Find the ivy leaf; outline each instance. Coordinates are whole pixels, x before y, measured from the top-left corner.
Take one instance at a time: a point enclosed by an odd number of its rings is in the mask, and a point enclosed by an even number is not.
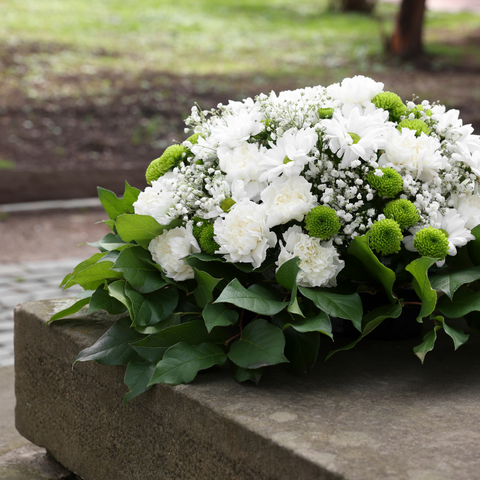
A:
[[[193,268],[194,272],[194,276],[197,283],[197,287],[195,289],[193,293],[197,304],[200,308],[204,308],[207,304],[213,301],[213,291],[221,279],[215,278],[211,276],[211,275],[196,268]]]
[[[122,214],[117,217],[116,228],[121,238],[127,243],[134,241],[145,249],[148,249],[149,244],[152,239],[162,234],[164,230],[167,230],[174,227],[180,226],[182,222],[178,219],[173,221],[168,225],[161,225],[152,217],[147,215],[127,214]]]
[[[230,366],[233,372],[235,380],[240,383],[250,380],[257,384],[259,383],[261,377],[263,372],[263,368],[253,369],[247,369],[240,367],[232,362],[230,362]]]
[[[318,311],[299,320],[298,318],[286,317],[281,320],[282,329],[284,330],[290,327],[301,333],[314,332],[322,333],[333,339],[332,328],[330,318],[326,312]]]
[[[105,253],[96,253],[89,258],[81,262],[75,266],[73,272],[66,275],[60,284],[60,287],[65,287],[62,289],[66,289],[65,285],[77,274],[82,271],[95,264],[102,258],[106,255],[106,251]]]
[[[475,311],[480,311],[480,291],[472,292],[466,287],[461,287],[455,295],[453,301],[451,301],[445,296],[440,298],[437,304],[437,309],[448,318],[458,318],[463,317],[469,313]]]
[[[208,303],[204,308],[202,312],[202,316],[205,322],[206,327],[208,332],[211,332],[212,329],[217,326],[229,326],[234,324],[238,321],[239,313],[236,309],[229,309],[228,305],[224,304],[216,304]]]
[[[181,324],[182,316],[180,313],[176,313],[174,312],[166,319],[153,325],[149,326],[134,326],[136,331],[145,335],[149,335],[160,332],[165,329],[169,327]]]
[[[452,300],[455,292],[464,284],[473,282],[480,279],[480,267],[472,267],[463,270],[445,274],[439,274],[431,277],[431,286],[433,289],[442,291]]]
[[[135,326],[150,326],[168,318],[174,311],[177,305],[179,297],[178,289],[172,286],[149,294],[144,295],[138,292],[127,283],[125,289],[125,293],[132,302],[133,318]]]
[[[228,284],[217,299],[212,303],[230,303],[236,306],[259,314],[271,316],[284,309],[288,303],[273,300],[271,292],[258,285],[252,285],[247,291],[236,278]]]
[[[94,312],[100,310],[104,310],[113,315],[122,313],[127,310],[126,306],[116,299],[110,295],[108,290],[106,290],[104,285],[100,285],[95,291],[92,296],[90,300],[89,308],[87,314],[89,315]]]
[[[316,307],[325,312],[331,317],[337,317],[349,320],[351,320],[356,329],[361,331],[361,323],[363,312],[363,307],[360,296],[356,293],[347,295],[334,293],[317,288],[311,288],[299,287],[300,292],[314,303]]]
[[[100,202],[101,202],[106,212],[111,220],[116,220],[119,215],[123,214],[127,211],[124,200],[117,197],[114,192],[97,186],[97,190]]]
[[[134,213],[134,209],[133,205],[138,199],[138,197],[141,192],[142,191],[138,189],[129,185],[127,181],[125,183],[125,187],[124,196],[123,198],[125,206],[127,213]]]
[[[276,282],[291,292],[291,299],[287,309],[290,313],[302,316],[303,317],[304,315],[299,305],[297,295],[297,276],[300,269],[299,265],[301,260],[297,257],[294,257],[281,265],[276,274]]]
[[[123,402],[124,406],[134,398],[148,390],[150,388],[148,384],[155,370],[155,365],[149,362],[141,361],[130,361],[126,369],[124,380],[124,382],[128,387],[130,391],[124,396]]]
[[[202,343],[198,345],[190,345],[187,343],[180,342],[168,349],[165,353],[162,360],[158,363],[149,384],[165,383],[175,385],[182,383],[190,383],[195,377],[200,370],[206,369],[216,365],[222,365],[226,362],[227,357],[222,348],[216,345],[209,343]]]
[[[456,350],[462,345],[469,339],[469,335],[464,332],[461,328],[450,325],[446,323],[443,317],[438,316],[433,319],[442,326],[446,334],[451,337],[454,343],[454,349]]]
[[[312,368],[316,361],[320,344],[320,336],[318,332],[308,332],[302,333],[297,331],[291,327],[284,330],[285,340],[286,338],[285,355],[290,362],[290,366],[296,371],[305,375]]]
[[[117,280],[107,285],[107,289],[110,296],[118,301],[125,306],[128,310],[131,318],[133,318],[133,314],[132,303],[128,297],[125,292],[126,284],[125,280]]]
[[[437,331],[443,327],[437,325],[423,337],[423,342],[419,345],[413,348],[414,353],[421,361],[423,365],[424,360],[427,353],[433,350],[434,346],[437,336]]]
[[[153,334],[134,343],[132,347],[138,352],[140,356],[153,363],[158,363],[162,358],[168,348],[180,342],[195,345],[205,342],[216,343],[223,343],[227,338],[226,334],[223,329],[218,329],[210,334],[206,330],[203,320],[200,319],[169,327],[157,333]]]
[[[94,290],[108,280],[122,277],[121,273],[111,270],[114,262],[108,261],[100,261],[100,262],[92,264],[78,271],[76,268],[64,285],[64,289],[70,288],[72,286],[77,284],[87,290]]]
[[[257,319],[250,323],[244,328],[240,339],[233,342],[230,348],[229,357],[231,361],[242,368],[255,369],[265,366],[288,362],[288,359],[284,356],[285,338],[282,330],[263,319]]]
[[[58,320],[78,312],[82,308],[90,302],[90,297],[86,297],[78,300],[72,305],[58,312],[52,316],[46,324],[50,324],[50,323]]]
[[[396,300],[392,293],[393,286],[396,278],[395,273],[380,262],[369,246],[367,236],[357,236],[351,243],[347,251],[347,253],[355,257],[362,262],[363,266],[370,276],[381,284],[384,288],[388,298],[391,303],[394,303]]]
[[[161,274],[151,263],[151,257],[148,251],[139,246],[135,246],[121,251],[112,268],[115,271],[121,272],[128,283],[139,292],[145,294],[150,293],[167,285],[167,282],[164,281]]]
[[[405,270],[410,272],[413,276],[413,286],[416,293],[422,302],[421,308],[416,321],[421,322],[423,318],[429,315],[434,311],[437,301],[437,295],[436,291],[432,289],[428,276],[428,269],[438,260],[427,257],[422,257],[415,260],[406,266]]]
[[[119,365],[128,364],[130,361],[138,359],[138,355],[129,344],[140,339],[143,336],[130,327],[131,322],[129,318],[124,318],[119,320],[104,334],[100,337],[94,345],[85,349],[79,353],[74,363],[89,361],[94,360],[103,365]]]

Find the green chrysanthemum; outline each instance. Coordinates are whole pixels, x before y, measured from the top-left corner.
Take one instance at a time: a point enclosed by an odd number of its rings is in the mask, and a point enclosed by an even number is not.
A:
[[[198,139],[200,135],[200,134],[197,133],[192,135],[185,141],[187,141],[189,142],[193,145],[198,143]]]
[[[403,231],[406,228],[410,227],[420,220],[420,216],[418,211],[414,204],[410,201],[405,199],[397,199],[389,202],[385,207],[383,212],[386,217],[387,218],[395,220]]]
[[[213,255],[220,247],[213,238],[214,236],[214,227],[213,223],[207,223],[202,230],[199,241],[200,247],[208,254]]]
[[[369,232],[370,242],[369,241],[371,248],[381,255],[387,255],[400,252],[401,242],[403,238],[401,229],[396,221],[388,218],[386,218],[379,221],[374,222]]]
[[[236,203],[232,198],[226,198],[221,202],[220,207],[224,212],[228,213],[233,205]]]
[[[165,150],[162,156],[152,161],[147,169],[146,174],[146,178],[148,185],[162,176],[168,171],[172,169],[180,163],[183,153],[187,150],[181,145],[172,145]]]
[[[330,119],[333,117],[334,109],[332,108],[321,108],[318,110],[318,114],[320,119]]]
[[[328,239],[339,231],[341,226],[335,210],[327,206],[316,206],[305,216],[305,227],[311,237],[315,237],[324,240]]]
[[[192,218],[193,224],[192,232],[194,237],[199,241],[202,232],[204,228],[208,223],[206,220],[199,217],[194,217]]]
[[[393,169],[389,167],[385,167],[380,169],[384,175],[378,176],[373,172],[367,175],[367,179],[368,183],[376,190],[378,191],[380,195],[384,197],[391,198],[395,197],[397,194],[403,190],[403,180],[401,176],[398,172]]]
[[[424,121],[417,119],[413,120],[405,119],[400,122],[397,127],[401,132],[402,128],[409,128],[407,129],[415,130],[415,134],[417,137],[421,135],[422,132],[429,136],[431,130]]]
[[[390,120],[397,121],[399,117],[405,114],[407,110],[407,108],[404,104],[401,99],[397,94],[390,92],[381,92],[372,99],[372,103],[378,108],[382,108],[389,111],[390,115]]]
[[[441,230],[430,226],[425,228],[424,228],[417,232],[414,238],[414,246],[420,255],[433,258],[444,259],[448,253],[449,247],[448,236]]]

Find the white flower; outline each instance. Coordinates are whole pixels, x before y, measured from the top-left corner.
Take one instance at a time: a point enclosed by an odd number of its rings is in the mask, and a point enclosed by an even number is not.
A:
[[[415,178],[423,182],[430,183],[434,177],[438,175],[438,171],[444,169],[448,159],[444,158],[439,150],[440,144],[436,138],[425,135],[422,131],[420,136],[416,137],[414,130],[403,128],[401,133],[396,128],[392,128],[387,131],[386,138],[385,153],[379,158],[379,165],[395,167],[405,173],[411,174]]]
[[[162,225],[167,225],[176,217],[171,215],[171,211],[175,206],[174,197],[175,199],[175,185],[173,172],[168,172],[163,176],[153,182],[151,187],[146,187],[145,191],[141,192],[137,200],[133,205],[135,214],[152,216],[156,221]]]
[[[480,178],[480,150],[477,150],[471,153],[467,145],[460,143],[456,145],[456,149],[458,153],[453,153],[452,158],[454,160],[462,162],[469,166],[471,170],[476,176]]]
[[[296,257],[300,258],[300,262],[299,266],[301,270],[297,276],[297,284],[301,286],[310,287],[329,287],[336,286],[336,278],[339,272],[343,269],[345,262],[341,260],[337,251],[332,245],[331,241],[321,244],[320,239],[312,237],[303,233],[301,227],[297,226],[292,226],[283,235],[285,242],[281,247],[281,251],[278,258],[277,265],[279,267],[284,263],[292,258]]]
[[[352,103],[362,107],[366,107],[370,104],[372,99],[379,93],[383,91],[384,84],[380,82],[376,82],[370,78],[359,75],[352,78],[345,78],[340,84],[336,83],[327,87],[327,91],[334,99],[339,100],[343,104]]]
[[[266,221],[265,206],[256,204],[247,198],[243,198],[240,202],[236,203],[227,214],[216,219],[214,225],[214,240],[220,245],[220,249],[216,253],[223,254],[225,259],[231,262],[250,263],[254,268],[258,268],[266,258],[266,253],[268,248],[275,246],[276,242],[276,235],[268,229]]]
[[[316,197],[310,193],[312,185],[303,177],[281,177],[275,178],[271,184],[262,192],[261,197],[266,209],[267,221],[267,226],[270,228],[277,225],[284,224],[292,220],[302,221],[304,217],[313,207],[316,202]]]
[[[201,251],[197,242],[192,233],[192,225],[187,223],[187,227],[178,227],[165,231],[151,241],[148,248],[154,261],[159,264],[167,277],[177,281],[181,281],[194,278],[194,271],[184,260],[187,256]]]
[[[294,133],[290,132],[286,132],[282,137],[278,139],[276,144],[270,143],[271,149],[266,150],[260,166],[266,171],[260,177],[261,182],[266,180],[270,181],[274,178],[282,174],[289,176],[295,175],[296,176],[300,174],[304,167],[310,160],[309,154],[317,142],[318,136],[313,128],[303,128]]]
[[[449,248],[448,255],[453,256],[457,255],[457,248],[466,245],[470,240],[474,240],[475,238],[468,228],[466,228],[467,219],[458,213],[456,209],[447,209],[444,214],[437,212],[434,227],[442,229],[448,234]]]
[[[261,191],[266,187],[266,184],[259,182],[260,174],[260,162],[263,157],[264,147],[260,147],[255,144],[251,144],[243,141],[240,145],[232,149],[225,147],[220,147],[217,152],[219,162],[219,166],[222,171],[226,173],[226,180],[231,186],[235,180],[241,180],[244,182],[247,194],[250,199],[257,200]]]
[[[467,219],[465,226],[467,229],[471,229],[480,224],[480,196],[477,192],[472,194],[467,194],[464,196],[460,197],[457,195],[452,195],[452,200],[454,201],[454,205],[459,214]]]

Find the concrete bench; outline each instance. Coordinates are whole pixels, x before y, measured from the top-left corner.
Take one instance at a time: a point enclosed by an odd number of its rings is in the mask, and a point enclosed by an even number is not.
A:
[[[259,385],[238,384],[223,369],[202,373],[191,385],[156,386],[124,407],[121,401],[127,389],[123,382],[125,367],[106,367],[90,362],[71,367],[78,352],[93,343],[110,325],[107,316],[44,326],[53,313],[65,307],[66,299],[25,303],[15,310],[16,426],[20,433],[36,445],[46,448],[60,463],[86,480],[204,479],[208,480],[279,479],[321,479],[470,480],[480,478],[480,366],[479,341],[471,340],[454,353],[452,341],[443,335],[423,366],[411,351],[419,339],[397,342],[363,341],[349,352],[339,352],[306,377],[296,377],[281,367],[265,373]]]

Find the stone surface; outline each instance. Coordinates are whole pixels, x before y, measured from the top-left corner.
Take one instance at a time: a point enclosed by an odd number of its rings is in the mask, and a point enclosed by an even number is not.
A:
[[[202,374],[190,385],[156,387],[124,407],[121,399],[128,389],[122,384],[125,367],[106,367],[93,363],[79,364],[72,370],[71,365],[77,353],[94,342],[110,325],[99,318],[44,326],[45,322],[54,311],[64,307],[66,300],[30,303],[17,307],[15,323],[16,379],[16,423],[20,433],[37,445],[47,448],[58,461],[87,480],[158,479],[322,479],[469,480],[478,478],[480,469],[480,403],[480,370],[479,341],[475,339],[454,352],[451,339],[439,335],[438,344],[422,366],[410,349],[421,340],[395,342],[363,341],[351,351],[338,353],[307,377],[295,377],[282,368],[266,373],[259,386],[238,384],[222,369]]]

